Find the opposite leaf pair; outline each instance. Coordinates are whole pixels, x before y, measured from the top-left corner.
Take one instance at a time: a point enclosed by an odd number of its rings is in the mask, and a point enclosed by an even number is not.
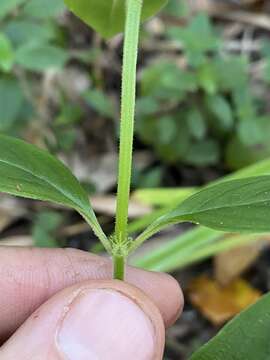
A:
[[[197,223],[218,230],[236,232],[265,232],[270,231],[270,176],[261,176],[238,180],[226,181],[213,186],[207,187],[180,203],[176,209],[161,217],[152,224],[136,239],[130,243],[128,248],[123,249],[125,257],[151,236],[167,226],[186,221]],[[113,254],[118,244],[110,241],[104,233],[91,207],[87,194],[78,181],[64,164],[45,151],[23,141],[0,134],[0,191],[19,196],[28,198],[55,202],[73,208],[80,213],[89,224],[108,252]],[[122,250],[117,248],[118,253]]]

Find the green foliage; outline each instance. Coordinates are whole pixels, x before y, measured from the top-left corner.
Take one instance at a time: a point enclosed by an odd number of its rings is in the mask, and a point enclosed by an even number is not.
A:
[[[55,35],[53,26],[49,24],[43,24],[42,26],[35,20],[31,18],[27,19],[23,18],[20,20],[14,20],[5,24],[4,31],[6,35],[10,40],[15,47],[25,44],[34,43],[45,43],[53,39]]]
[[[201,64],[205,64],[205,55],[210,51],[216,50],[218,47],[220,42],[218,36],[214,32],[209,20],[207,16],[200,14],[193,18],[188,27],[182,29],[178,27],[177,28],[171,27],[168,32],[173,39],[178,41],[180,40],[186,52],[189,63],[193,66],[197,66]],[[200,34],[200,36],[197,35]]]
[[[91,89],[86,92],[83,97],[86,101],[96,112],[105,117],[107,117],[113,119],[115,118],[115,109],[114,105],[109,97],[104,93],[102,91],[98,90]]]
[[[0,70],[4,71],[5,72],[9,72],[12,68],[14,60],[14,55],[11,43],[10,41],[4,34],[0,33]]]
[[[9,13],[15,10],[17,7],[18,6],[25,2],[25,0],[1,0],[0,9],[0,19],[3,18]]]
[[[249,232],[253,233],[266,232],[270,232],[270,225],[267,220],[270,215],[270,209],[269,205],[270,197],[270,176],[260,176],[237,180],[226,181],[206,188],[196,193],[181,203],[178,207],[159,218],[144,231],[135,241],[132,247],[134,249],[151,236],[167,226],[181,222],[187,221],[203,225],[210,228],[222,231],[231,232]]]
[[[16,121],[21,113],[24,100],[24,96],[20,85],[16,79],[9,77],[4,77],[0,79],[0,107],[1,111],[0,124],[0,131],[7,131],[14,126],[15,121]]]
[[[133,265],[138,266],[154,271],[176,271],[195,262],[200,261],[224,251],[247,244],[258,239],[258,235],[249,235],[245,234],[240,237],[238,234],[229,236],[222,232],[202,227],[195,227],[158,247],[139,256],[133,261]],[[171,189],[165,189],[139,190],[138,199],[144,203],[155,205],[160,207],[152,213],[132,222],[129,227],[131,232],[137,232],[143,229],[161,216],[165,214],[186,198],[194,193],[196,189],[177,188]],[[217,182],[235,179],[239,179],[253,176],[270,175],[270,160],[267,159],[247,167],[218,180]],[[174,200],[174,206],[171,202],[172,197]],[[137,198],[137,192],[133,195]]]
[[[190,360],[244,360],[264,360],[270,357],[269,335],[270,329],[270,293],[261,298],[258,302],[253,305],[236,317],[230,322],[208,343],[200,349],[192,356]]]
[[[0,125],[0,130],[10,134],[20,135],[33,118],[40,118],[39,110],[37,105],[38,101],[40,85],[40,78],[35,75],[44,73],[52,69],[57,70],[63,69],[70,58],[70,54],[63,48],[64,40],[61,27],[56,24],[55,19],[65,8],[64,4],[62,0],[36,0],[32,1],[20,0],[2,0],[0,6],[0,20],[1,24],[0,43],[0,104],[1,108]]]
[[[58,15],[62,12],[63,12],[65,8],[63,0],[28,0],[25,5],[23,10],[23,14],[27,16],[36,17],[34,18],[40,19],[57,16]]]
[[[267,105],[258,98],[250,91],[249,64],[245,56],[225,54],[220,51],[223,45],[221,38],[212,25],[206,15],[200,14],[192,18],[188,26],[182,28],[170,26],[167,31],[167,39],[172,40],[176,47],[180,49],[184,59],[181,63],[166,59],[153,62],[143,70],[140,78],[137,116],[136,133],[140,140],[154,149],[158,157],[163,162],[179,166],[184,163],[189,165],[200,166],[215,165],[224,160],[227,167],[235,169],[245,166],[270,155],[269,142],[264,135],[268,133],[269,116],[267,121],[262,120],[267,109]],[[168,119],[167,126],[167,133],[173,134],[167,144],[162,146],[164,131],[163,121],[164,117]],[[261,56],[270,57],[270,53],[265,49]],[[231,154],[238,154],[240,159],[234,159]],[[176,2],[172,2],[172,7],[177,7]]]
[[[15,62],[22,67],[29,70],[41,72],[47,69],[52,68],[56,69],[63,68],[68,59],[68,54],[63,50],[55,46],[49,45],[41,45],[37,43],[31,43],[33,44],[28,44],[19,48],[15,55]]]
[[[45,151],[37,148],[20,140],[2,135],[0,135],[0,191],[14,195],[32,199],[55,202],[75,209],[87,220],[94,230],[99,238],[106,243],[106,238],[100,226],[90,205],[88,197],[86,193],[77,180],[66,167],[62,163]]]
[[[34,240],[35,246],[40,247],[55,247],[59,246],[58,242],[56,238],[56,231],[62,223],[63,218],[59,213],[52,211],[44,211],[39,213],[35,219],[32,231],[32,235]]]
[[[123,32],[125,23],[125,0],[116,0],[118,1],[110,0],[64,0],[69,9],[77,15],[81,19],[93,28],[105,38],[110,38],[118,33]],[[166,2],[166,0],[144,0],[143,3],[142,18],[143,20],[153,15],[160,10],[160,9]]]

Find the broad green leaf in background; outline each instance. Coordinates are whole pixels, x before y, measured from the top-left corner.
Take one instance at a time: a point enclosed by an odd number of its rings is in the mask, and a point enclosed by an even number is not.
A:
[[[201,65],[197,72],[197,80],[200,86],[206,93],[207,94],[213,96],[217,93],[218,88],[218,84],[219,78],[218,80],[218,75],[215,68],[214,68],[210,62],[206,62],[202,65]]]
[[[10,40],[15,46],[22,45],[26,43],[34,42],[43,43],[53,38],[54,34],[54,28],[50,23],[46,23],[38,22],[29,19],[27,20],[15,20],[8,22],[6,27],[4,29],[4,33],[8,36]]]
[[[247,86],[243,88],[239,88],[233,92],[233,101],[236,108],[236,112],[238,119],[244,121],[248,119],[256,119],[257,115],[257,104],[255,101],[254,97],[251,92],[250,87],[251,86]]]
[[[0,3],[0,18],[2,18],[8,14],[8,13],[12,11],[18,6],[25,2],[25,0],[1,0]]]
[[[98,222],[89,202],[88,196],[78,181],[64,164],[45,151],[23,141],[0,134],[0,191],[14,195],[32,199],[55,202],[75,209],[80,213],[91,226],[108,251],[110,251],[110,245]]]
[[[46,45],[35,43],[30,43],[20,47],[15,54],[15,62],[26,69],[39,72],[52,68],[58,69],[64,67],[64,66],[68,59],[68,53],[62,49],[58,47],[51,45]]]
[[[0,79],[0,110],[1,108],[0,115],[0,131],[6,131],[15,123],[16,119],[22,108],[23,103],[24,99],[23,93],[19,83],[17,80],[9,77],[4,78]]]
[[[263,76],[265,81],[269,84],[270,82],[270,45],[268,41],[264,41],[263,44],[262,52],[265,57],[266,65],[265,63],[265,68],[263,72]]]
[[[226,92],[238,89],[241,91],[247,87],[248,87],[248,64],[247,60],[244,56],[236,55],[235,56],[231,55],[230,57],[216,57],[213,61],[213,65],[218,75],[218,85],[220,89]]]
[[[131,252],[152,235],[167,226],[181,222],[187,221],[206,226],[216,230],[232,232],[250,232],[257,233],[270,231],[270,176],[262,176],[258,177],[254,177],[238,180],[227,181],[205,188],[184,201],[176,208],[172,211],[158,219],[143,232],[134,242],[131,248]]]
[[[184,28],[178,27],[169,27],[168,34],[174,41],[181,42],[186,52],[189,61],[192,66],[197,66],[204,63],[205,58],[205,54],[209,51],[216,50],[219,45],[219,39],[215,33],[214,29],[208,17],[204,14],[200,14],[192,18],[192,19],[188,26]]]
[[[225,97],[219,95],[216,95],[212,96],[207,96],[206,100],[206,104],[209,110],[215,117],[223,131],[227,131],[231,130],[234,124],[234,122],[232,110],[230,104],[226,99]]]
[[[269,340],[270,328],[270,293],[264,296],[260,300],[236,317],[223,328],[214,338],[195,353],[193,355],[190,360],[262,360],[266,360],[270,358],[270,344]]]
[[[0,70],[2,70],[5,72],[9,72],[12,68],[14,60],[14,54],[10,40],[7,38],[5,34],[1,33],[0,34]]]
[[[207,128],[204,117],[203,116],[201,112],[197,109],[191,109],[188,113],[187,118],[187,122],[189,129],[190,132],[193,137],[198,140],[202,140],[205,136],[207,132]]]
[[[186,1],[182,1],[180,2],[177,0],[170,0],[165,8],[165,12],[172,16],[180,18],[181,17],[188,17],[190,14],[190,9],[187,2]]]
[[[96,89],[91,89],[84,93],[84,97],[87,103],[96,111],[100,114],[106,117],[111,118],[113,119],[115,115],[115,110],[114,105],[111,99],[111,98],[101,91]]]
[[[184,94],[190,91],[192,92],[197,90],[197,85],[195,77],[193,73],[181,70],[177,64],[166,61],[159,61],[144,69],[141,74],[141,79],[140,86],[142,95],[147,96],[154,96],[161,97],[167,99],[175,98],[178,100],[182,99]]]
[[[58,247],[59,245],[55,236],[56,235],[56,231],[59,227],[63,221],[63,217],[59,212],[51,211],[43,211],[37,215],[34,221],[34,225],[32,229],[32,235],[34,242],[35,246],[48,248],[49,247]]]
[[[237,131],[238,129],[238,136],[241,142],[246,146],[260,144],[267,136],[267,142],[268,140],[268,134],[265,134],[265,128],[260,125],[259,119],[253,118],[255,119],[246,119],[241,120],[238,124]]]
[[[23,10],[23,14],[30,17],[34,17],[43,19],[44,18],[53,17],[59,15],[65,8],[64,1],[62,0],[28,0],[25,5]]]
[[[265,80],[269,85],[270,81],[270,59],[268,59],[266,63],[265,69],[264,72],[264,76]]]
[[[64,0],[69,9],[77,16],[98,32],[105,38],[109,38],[124,30],[125,18],[125,6],[126,0]],[[142,19],[144,20],[158,12],[160,8],[166,4],[167,0],[144,0],[143,2]]]
[[[270,156],[270,144],[268,135],[270,130],[270,116],[255,117],[250,120],[248,118],[239,120],[241,121],[238,123],[237,134],[232,137],[227,146],[226,153],[226,161],[229,166],[233,169],[237,169],[248,165],[264,159]],[[240,122],[244,124],[240,126]]]
[[[184,159],[186,163],[197,166],[202,166],[213,165],[217,163],[220,157],[220,151],[218,142],[214,140],[210,139],[208,140],[203,140],[192,144],[189,149],[187,153],[185,154]]]

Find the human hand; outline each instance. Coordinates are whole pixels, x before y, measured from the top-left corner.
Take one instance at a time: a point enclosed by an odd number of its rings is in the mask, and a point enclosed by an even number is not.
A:
[[[0,360],[145,360],[162,360],[164,344],[164,327],[170,326],[177,318],[182,310],[183,302],[182,293],[176,281],[168,275],[148,272],[132,268],[127,269],[127,283],[111,280],[112,268],[109,260],[77,250],[67,249],[31,249],[2,247],[0,251],[0,335],[3,345],[0,349]]]

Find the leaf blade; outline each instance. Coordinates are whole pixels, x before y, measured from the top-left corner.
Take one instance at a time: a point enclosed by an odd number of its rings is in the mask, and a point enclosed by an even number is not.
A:
[[[167,226],[186,221],[206,226],[215,230],[233,232],[266,232],[270,231],[270,175],[227,181],[213,185],[202,190],[185,200],[176,208],[172,211],[158,219],[152,224],[136,239],[131,247],[132,251],[149,237]]]
[[[231,359],[238,360],[254,360],[252,359],[261,360],[268,359],[270,356],[269,335],[270,329],[270,294],[266,294],[260,300],[236,317],[223,328],[214,338],[195,353],[192,356],[190,360],[227,360]]]
[[[0,135],[0,191],[13,195],[32,199],[55,202],[75,209],[86,219],[102,242],[106,242],[106,249],[109,249],[109,243],[99,224],[93,211],[86,193],[78,181],[65,165],[47,152],[23,141],[4,135]]]

